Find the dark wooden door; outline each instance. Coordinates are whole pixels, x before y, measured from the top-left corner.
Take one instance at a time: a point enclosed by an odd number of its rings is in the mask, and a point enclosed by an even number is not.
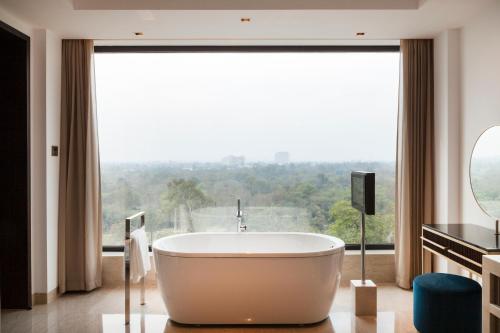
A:
[[[30,42],[29,37],[21,33],[0,21],[0,181],[0,236],[1,304],[2,308],[31,308],[31,270],[30,189],[30,139],[29,76]]]

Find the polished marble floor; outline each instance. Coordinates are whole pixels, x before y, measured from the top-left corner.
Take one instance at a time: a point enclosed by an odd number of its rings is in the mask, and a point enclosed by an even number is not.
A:
[[[390,285],[381,285],[378,292],[379,312],[377,317],[354,317],[350,312],[350,293],[348,288],[340,288],[330,314],[330,318],[318,324],[302,326],[191,326],[179,325],[169,320],[158,292],[154,289],[147,289],[147,303],[144,307],[138,304],[138,291],[134,290],[132,294],[132,314],[130,327],[123,326],[123,289],[118,288],[110,289],[103,288],[90,293],[73,293],[64,295],[49,305],[42,305],[36,306],[30,311],[22,311],[3,310],[1,318],[1,332],[41,332],[68,332],[72,333],[83,332],[101,332],[110,333],[131,332],[150,333],[154,332],[169,333],[280,333],[284,332],[297,333],[417,333],[412,324],[412,293]]]

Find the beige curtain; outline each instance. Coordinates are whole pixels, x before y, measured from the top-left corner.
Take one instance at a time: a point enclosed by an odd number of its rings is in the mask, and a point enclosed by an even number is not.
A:
[[[401,64],[400,105],[398,119],[397,155],[396,168],[396,237],[395,241],[396,257],[396,281],[399,286],[407,289],[411,288],[414,277],[421,274],[421,243],[420,239],[422,224],[432,223],[434,215],[434,169],[433,165],[434,143],[433,45],[432,40],[401,40]]]
[[[61,122],[60,149],[59,208],[58,253],[58,270],[59,292],[89,290],[101,286],[102,243],[101,226],[102,222],[100,190],[100,176],[94,82],[93,55],[93,42],[89,40],[62,40]]]

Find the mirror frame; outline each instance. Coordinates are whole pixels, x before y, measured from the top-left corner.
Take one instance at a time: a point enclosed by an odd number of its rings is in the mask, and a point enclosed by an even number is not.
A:
[[[492,125],[483,130],[480,134],[475,141],[474,145],[470,154],[469,163],[469,182],[474,199],[479,207],[484,213],[487,216],[493,219],[497,222],[497,225],[500,219],[500,215],[499,217],[495,217],[488,213],[485,209],[479,202],[476,195],[472,182],[472,160],[474,153],[474,152],[479,141],[484,134],[491,129],[498,127],[500,128],[500,125]]]

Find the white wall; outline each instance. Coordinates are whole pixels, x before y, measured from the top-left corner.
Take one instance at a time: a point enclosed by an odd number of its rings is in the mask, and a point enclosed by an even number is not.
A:
[[[48,293],[57,287],[57,242],[58,158],[50,157],[50,145],[59,145],[60,84],[61,50],[61,39],[49,30],[43,29],[38,29],[8,13],[0,7],[0,20],[20,31],[30,37],[30,89],[31,93],[30,98],[31,117],[30,121],[31,147],[31,235],[32,293]]]
[[[51,291],[57,288],[57,250],[58,228],[58,196],[59,174],[59,157],[54,157],[50,155],[51,146],[59,146],[60,134],[61,76],[61,38],[50,31],[46,31],[46,120],[46,131],[45,152],[47,157],[46,162],[46,219],[47,233],[46,237],[47,249],[47,291]]]
[[[475,201],[469,182],[469,167],[470,157],[475,143],[480,134],[487,128],[493,125],[500,125],[500,4],[498,2],[482,15],[463,27],[461,34],[461,71],[462,75],[461,86],[462,96],[461,100],[462,110],[461,147],[462,145],[461,163],[462,167],[461,174],[462,191],[461,195],[462,207],[462,219],[464,223],[470,223],[479,224],[489,228],[494,228],[494,221],[483,213]]]
[[[60,92],[61,60],[61,39],[52,32],[45,29],[35,29],[33,33],[33,49],[34,65],[33,72],[35,89],[32,94],[35,104],[32,108],[31,117],[32,139],[32,191],[36,199],[32,203],[32,231],[34,235],[32,246],[35,252],[31,262],[35,272],[33,293],[47,293],[57,288],[57,256],[58,204],[58,186],[59,158],[51,156],[51,145],[59,146]]]
[[[46,224],[46,177],[45,173],[46,167],[45,141],[46,127],[46,116],[45,112],[46,104],[46,91],[45,87],[46,65],[46,34],[44,30],[38,29],[34,29],[32,36],[32,43],[31,56],[33,60],[33,67],[31,68],[33,89],[31,93],[32,102],[31,115],[31,187],[32,194],[31,211],[32,237],[32,247],[34,251],[32,258],[32,266],[34,270],[33,293],[41,293],[46,290],[47,282],[47,271],[46,242],[47,225]]]
[[[460,203],[460,193],[461,189],[460,176],[461,171],[460,160],[461,147],[459,138],[461,126],[460,113],[460,30],[455,29],[443,32],[434,40],[435,74],[435,137],[436,147],[435,151],[436,167],[436,223],[459,223],[461,214]]]
[[[435,159],[436,163],[435,167],[436,211],[436,223],[444,224],[451,223],[460,223],[461,219],[461,184],[460,180],[461,170],[461,157],[460,134],[461,127],[460,106],[460,29],[455,29],[442,32],[434,40],[435,88]],[[434,270],[442,272],[458,272],[458,267],[440,256],[434,256]]]

